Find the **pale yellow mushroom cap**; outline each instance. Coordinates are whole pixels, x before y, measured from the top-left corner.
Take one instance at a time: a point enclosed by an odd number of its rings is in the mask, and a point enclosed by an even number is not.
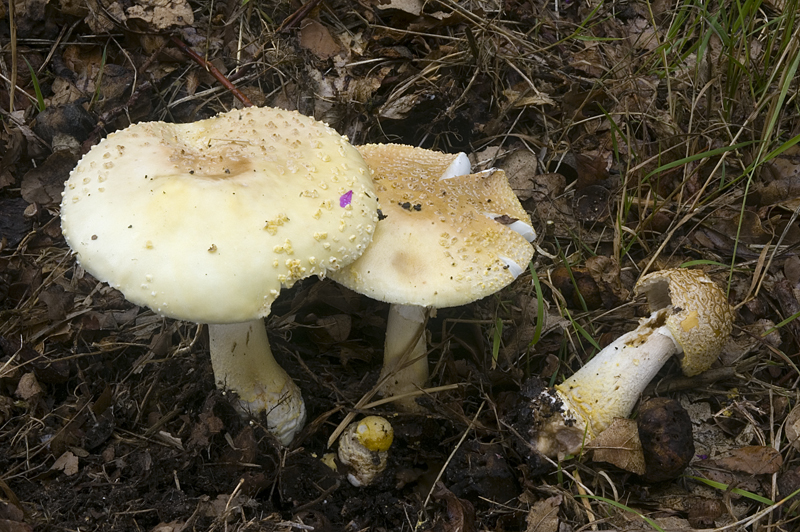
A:
[[[355,434],[360,443],[369,450],[375,452],[384,451],[388,451],[393,441],[394,434],[393,429],[389,421],[380,416],[367,416],[358,423],[355,430]]]
[[[343,137],[324,124],[299,113],[269,108],[246,108],[190,124],[141,123],[109,135],[84,156],[67,181],[61,208],[63,234],[84,269],[122,291],[128,299],[168,317],[207,323],[237,323],[267,315],[280,289],[311,275],[323,276],[355,260],[370,243],[377,219],[377,200],[369,170],[359,153]]]
[[[635,288],[636,292],[645,294],[652,312],[671,305],[673,310],[666,320],[666,326],[683,350],[682,369],[685,375],[693,376],[709,369],[721,352],[732,330],[733,314],[724,293],[702,270],[692,269],[666,269],[646,275],[640,279]]]
[[[372,244],[360,259],[330,276],[351,289],[375,299],[397,304],[406,304],[441,308],[466,304],[493,293],[512,282],[526,267],[533,254],[533,246],[510,225],[516,222],[534,236],[530,219],[510,187],[502,170],[440,178],[458,156],[402,145],[367,145],[357,147],[371,169],[384,219],[378,222]]]

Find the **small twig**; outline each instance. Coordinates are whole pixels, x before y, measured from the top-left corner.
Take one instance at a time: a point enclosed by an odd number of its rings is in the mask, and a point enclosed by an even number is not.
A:
[[[692,377],[679,376],[653,383],[648,386],[643,393],[644,396],[650,396],[658,394],[665,394],[685,390],[698,389],[722,380],[736,379],[740,376],[745,367],[739,367],[725,366],[708,370],[696,376]],[[749,364],[742,366],[751,366]]]
[[[10,36],[11,59],[12,63],[10,77],[9,102],[9,112],[13,114],[15,107],[14,103],[18,72],[17,59],[17,36],[15,14],[15,7],[10,1],[8,9],[8,13]]]
[[[341,485],[341,481],[337,479],[334,484],[334,485],[323,491],[316,483],[313,483],[316,488],[321,492],[319,496],[313,500],[298,507],[293,510],[294,514],[296,515],[303,511],[313,507],[320,502],[324,500],[329,497],[329,495],[338,490]]]
[[[322,0],[310,0],[302,6],[283,21],[276,31],[278,33],[285,31],[299,24]]]
[[[237,88],[215,67],[194,51],[186,44],[178,38],[173,36],[170,40],[179,47],[184,53],[190,57],[197,63],[204,68],[218,81],[228,90],[246,107],[252,107],[253,104],[246,95]]]
[[[459,441],[454,448],[441,468],[431,487],[423,504],[422,509],[426,508],[436,486],[456,453],[463,443],[466,437],[475,425],[475,424],[487,401],[483,401],[475,415],[463,433]]]

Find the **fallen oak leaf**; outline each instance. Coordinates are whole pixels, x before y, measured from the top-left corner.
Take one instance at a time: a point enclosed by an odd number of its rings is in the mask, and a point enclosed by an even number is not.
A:
[[[440,480],[436,484],[432,494],[436,500],[444,501],[446,505],[447,522],[443,523],[443,528],[445,532],[478,532],[475,523],[475,511],[473,505],[467,500],[459,498],[448,489]]]
[[[724,457],[707,461],[728,470],[753,475],[773,474],[778,472],[783,464],[783,459],[779,451],[772,447],[764,446],[745,446],[731,451]]]
[[[631,419],[620,419],[615,419],[610,426],[597,437],[586,445],[586,449],[593,451],[593,460],[610,463],[622,469],[642,476],[646,470],[645,461],[636,421]]]
[[[77,473],[79,468],[79,458],[70,451],[66,451],[57,459],[50,469],[57,471],[63,471],[66,476],[71,476]]]
[[[326,60],[338,54],[342,49],[326,27],[318,21],[311,19],[304,19],[301,24],[299,36],[299,43],[301,47],[309,51],[322,60]]]
[[[531,508],[526,518],[526,532],[558,532],[559,526],[558,511],[563,500],[562,495],[556,495],[543,500],[537,501]]]

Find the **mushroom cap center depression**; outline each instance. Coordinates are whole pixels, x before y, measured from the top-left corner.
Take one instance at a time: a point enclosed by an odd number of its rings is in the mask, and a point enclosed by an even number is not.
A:
[[[120,289],[129,300],[171,317],[208,323],[236,323],[266,315],[282,286],[291,286],[296,280],[334,270],[358,257],[369,243],[377,218],[377,201],[367,167],[353,147],[329,127],[297,113],[265,108],[251,108],[224,114],[192,124],[141,123],[110,135],[83,158],[68,180],[62,204],[62,226],[66,239],[87,271]]]

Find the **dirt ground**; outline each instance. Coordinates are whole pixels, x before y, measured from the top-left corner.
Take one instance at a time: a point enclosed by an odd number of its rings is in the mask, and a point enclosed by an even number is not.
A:
[[[0,148],[0,532],[53,531],[511,531],[656,530],[797,531],[798,519],[800,409],[796,409],[800,354],[800,163],[797,65],[800,61],[797,0],[746,3],[676,1],[376,0],[307,2],[146,0],[20,0],[0,3]],[[276,358],[302,388],[309,422],[290,447],[283,447],[264,428],[263,419],[243,419],[234,408],[235,397],[214,387],[206,327],[162,318],[77,267],[61,234],[59,211],[64,182],[81,156],[109,133],[140,121],[190,122],[250,103],[291,109],[327,122],[357,145],[370,142],[401,143],[470,156],[475,170],[502,167],[538,233],[532,266],[502,291],[467,306],[439,309],[427,324],[432,390],[418,398],[419,413],[406,413],[371,396],[380,372],[388,307],[327,280],[307,279],[282,292],[265,323]],[[671,400],[635,410],[633,422],[609,430],[604,453],[589,450],[554,461],[532,449],[527,408],[536,392],[573,374],[603,346],[634,327],[648,309],[632,290],[641,274],[679,265],[703,269],[723,290],[734,311],[734,330],[714,368],[693,378],[682,377],[677,361],[668,362],[642,396]],[[386,469],[372,486],[356,488],[346,480],[346,468],[326,466],[330,438],[349,414],[381,414],[391,421],[395,434]]]

